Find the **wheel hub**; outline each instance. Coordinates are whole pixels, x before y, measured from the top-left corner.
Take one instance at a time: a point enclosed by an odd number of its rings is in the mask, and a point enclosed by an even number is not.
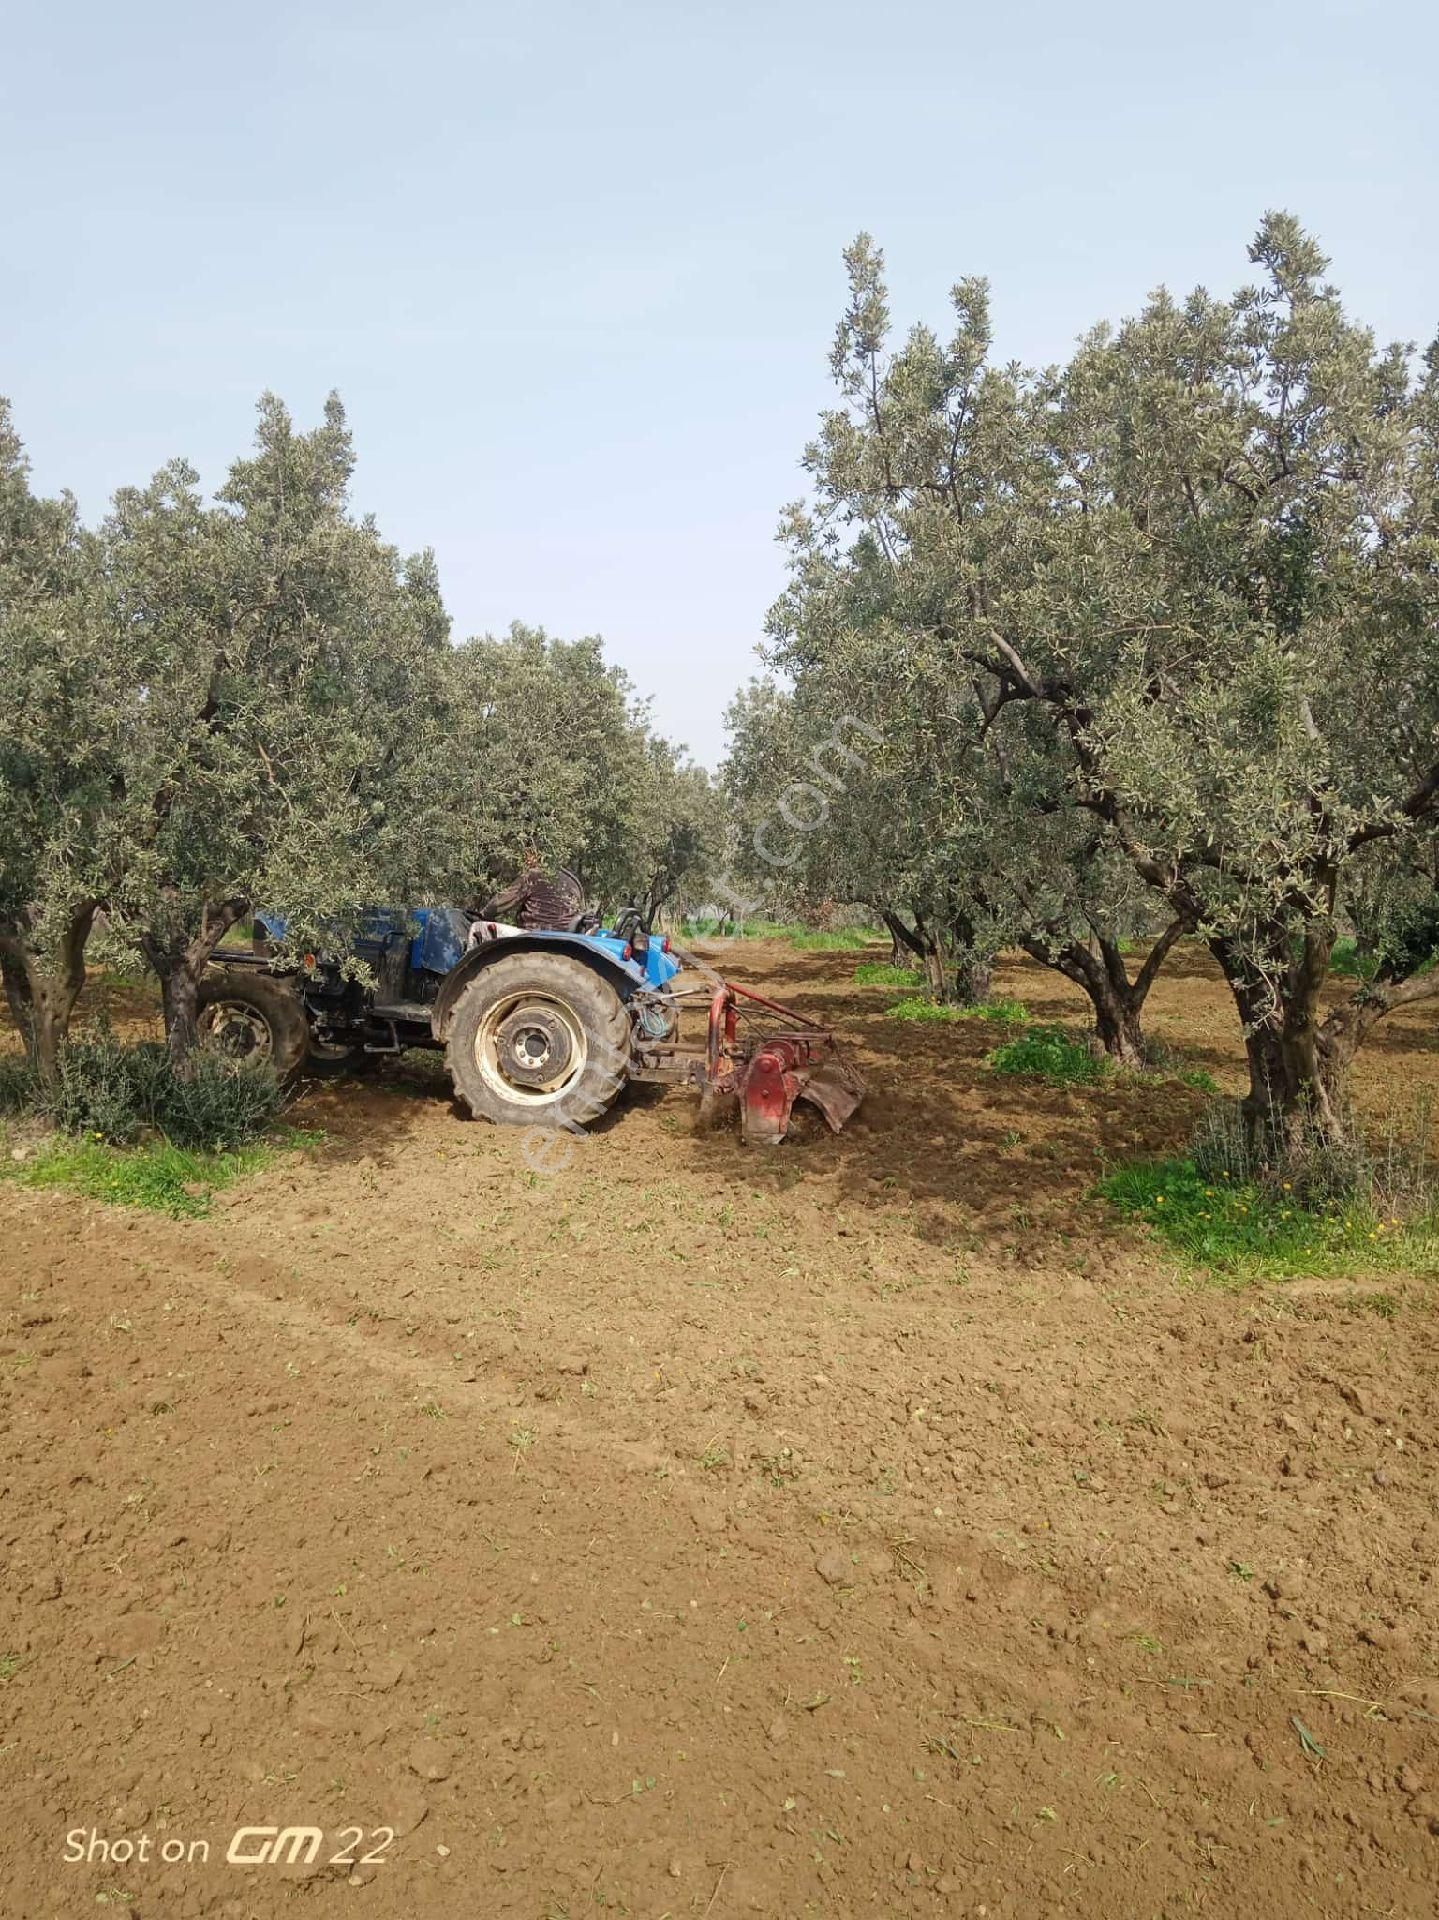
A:
[[[521,1004],[498,1027],[495,1037],[497,1063],[504,1077],[514,1085],[538,1091],[552,1088],[564,1080],[570,1068],[573,1047],[567,1025],[556,1013],[541,1005]]]
[[[249,1063],[271,1058],[273,1041],[269,1026],[256,1010],[242,1003],[215,1002],[207,1011],[201,1023],[201,1029],[208,1045],[234,1060]]]

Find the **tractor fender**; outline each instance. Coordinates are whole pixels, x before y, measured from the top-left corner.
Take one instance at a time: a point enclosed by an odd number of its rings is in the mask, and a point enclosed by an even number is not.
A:
[[[444,978],[430,1014],[434,1038],[445,1041],[456,1003],[470,982],[485,968],[499,960],[525,952],[566,954],[586,965],[612,985],[623,1001],[646,983],[642,970],[609,955],[583,937],[559,932],[537,932],[497,939],[473,948]]]

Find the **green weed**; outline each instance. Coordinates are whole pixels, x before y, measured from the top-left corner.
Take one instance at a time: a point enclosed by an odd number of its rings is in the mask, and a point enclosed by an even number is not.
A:
[[[1110,1070],[1109,1061],[1059,1027],[1035,1024],[989,1054],[987,1063],[995,1072],[1010,1076],[1038,1078],[1052,1084],[1089,1084],[1106,1077]]]
[[[922,980],[917,968],[910,966],[892,966],[888,960],[861,960],[855,971],[855,986],[860,987],[920,987]]]
[[[889,1016],[903,1020],[944,1023],[977,1020],[1004,1025],[1022,1025],[1028,1021],[1028,1012],[1021,1003],[1013,1000],[1002,1000],[968,1004],[939,1003],[929,999],[916,996],[898,1001],[888,1009]]]
[[[1373,978],[1378,969],[1378,956],[1371,952],[1361,952],[1355,939],[1346,937],[1336,941],[1330,955],[1329,969],[1331,973],[1340,977],[1367,981]]]
[[[1204,1069],[1182,1069],[1175,1072],[1172,1077],[1180,1084],[1197,1091],[1212,1095],[1218,1095],[1218,1085],[1210,1074]]]
[[[688,940],[747,939],[783,941],[801,950],[832,951],[862,950],[879,936],[863,928],[846,928],[834,930],[817,930],[797,924],[765,920],[754,920],[736,924],[722,924],[713,920],[684,919],[681,923],[678,937],[681,943]]]
[[[1370,1293],[1362,1293],[1345,1303],[1347,1310],[1354,1313],[1368,1312],[1380,1318],[1391,1320],[1397,1317],[1401,1309],[1401,1303],[1398,1297],[1388,1291],[1377,1291]]]
[[[920,987],[923,979],[917,969],[878,962],[862,962],[854,968],[853,978],[856,984],[867,985],[899,986]]]
[[[785,936],[791,945],[801,950],[824,951],[851,951],[866,948],[875,936],[862,928],[848,928],[832,930],[814,930],[798,928],[791,931]]]
[[[1099,1184],[1098,1192],[1121,1212],[1146,1224],[1162,1241],[1194,1265],[1237,1280],[1300,1276],[1337,1277],[1376,1270],[1431,1270],[1439,1265],[1439,1223],[1429,1216],[1409,1224],[1361,1205],[1322,1211],[1306,1208],[1286,1187],[1237,1180],[1224,1173],[1209,1178],[1188,1158],[1119,1168]]]

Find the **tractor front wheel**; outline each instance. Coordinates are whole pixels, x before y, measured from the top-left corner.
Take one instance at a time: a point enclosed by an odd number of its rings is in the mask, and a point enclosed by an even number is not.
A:
[[[220,967],[203,976],[198,989],[198,1027],[200,1043],[242,1064],[267,1063],[283,1083],[291,1080],[305,1064],[309,1045],[308,1025],[299,996],[287,982],[260,973]]]
[[[594,1122],[613,1104],[627,1079],[631,1032],[626,1007],[611,985],[585,963],[561,954],[523,953],[497,961],[482,969],[459,997],[448,1032],[447,1061],[455,1091],[474,1116],[500,1123],[572,1128]]]

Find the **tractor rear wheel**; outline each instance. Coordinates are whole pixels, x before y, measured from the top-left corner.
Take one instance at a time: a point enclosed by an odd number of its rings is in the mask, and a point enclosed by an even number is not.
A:
[[[218,968],[205,975],[198,988],[198,1030],[201,1044],[242,1064],[268,1064],[283,1083],[293,1079],[305,1065],[309,1048],[308,1025],[300,998],[288,983],[263,974],[235,968]]]
[[[613,987],[589,966],[564,954],[516,953],[482,969],[459,997],[448,1032],[447,1063],[455,1091],[474,1116],[500,1123],[572,1128],[593,1122],[611,1106],[626,1082],[630,1051],[628,1010]]]

